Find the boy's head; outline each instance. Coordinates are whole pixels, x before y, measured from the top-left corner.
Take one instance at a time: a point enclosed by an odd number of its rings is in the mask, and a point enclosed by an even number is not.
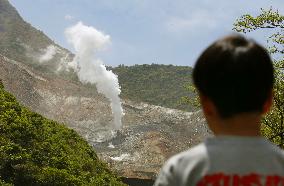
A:
[[[274,76],[273,73],[273,65],[269,55],[266,50],[255,42],[247,39],[239,35],[232,35],[216,41],[204,51],[196,62],[193,72],[193,81],[200,94],[210,99],[216,108],[220,117],[224,119],[229,118],[242,113],[262,113],[265,102],[271,97],[271,91],[273,87]]]

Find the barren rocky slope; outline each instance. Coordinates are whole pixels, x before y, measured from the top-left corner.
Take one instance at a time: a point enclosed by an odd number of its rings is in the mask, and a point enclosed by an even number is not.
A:
[[[77,82],[68,81],[55,76],[47,76],[21,63],[8,59],[4,56],[0,56],[0,76],[7,90],[14,94],[21,103],[33,110],[51,119],[62,122],[74,129],[86,139],[96,150],[99,156],[110,164],[112,168],[118,172],[120,176],[139,178],[154,178],[158,172],[165,160],[170,156],[202,141],[206,136],[210,135],[201,112],[187,112],[150,105],[142,103],[137,103],[127,100],[123,100],[123,105],[125,112],[123,119],[123,129],[119,131],[111,131],[112,119],[111,110],[109,106],[108,100],[91,88],[83,85]]]

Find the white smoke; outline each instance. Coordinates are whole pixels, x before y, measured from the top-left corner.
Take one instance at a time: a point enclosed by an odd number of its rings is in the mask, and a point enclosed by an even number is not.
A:
[[[111,104],[112,111],[114,119],[114,125],[115,129],[120,129],[122,126],[121,120],[123,115],[123,111],[120,100],[119,96],[120,92],[120,88],[117,77],[112,71],[108,71],[104,65],[102,60],[98,59],[96,55],[98,51],[104,50],[109,43],[110,45],[110,36],[103,33],[104,32],[99,31],[93,27],[87,26],[80,22],[75,25],[65,30],[65,34],[67,38],[68,42],[72,44],[75,50],[75,56],[74,60],[70,64],[76,71],[81,82],[86,83],[91,83],[96,85],[98,92],[103,94],[110,100]]]
[[[39,62],[42,62],[40,63],[44,62],[49,61],[54,57],[57,52],[57,50],[55,46],[54,45],[50,45],[45,49],[43,51],[44,53],[40,56],[39,57]]]

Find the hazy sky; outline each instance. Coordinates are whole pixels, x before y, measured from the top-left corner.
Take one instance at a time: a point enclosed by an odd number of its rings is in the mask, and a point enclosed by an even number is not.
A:
[[[192,66],[198,56],[206,46],[224,34],[232,33],[232,26],[235,20],[243,14],[250,13],[248,14],[256,15],[260,12],[260,8],[269,9],[271,6],[278,9],[280,13],[284,14],[284,0],[240,0],[236,1],[224,0],[120,0],[10,0],[25,20],[48,35],[52,39],[57,43],[66,48],[72,50],[71,46],[67,44],[64,34],[64,30],[68,27],[80,21],[87,25],[92,26],[110,36],[112,44],[100,56],[106,64],[115,66],[119,64],[127,64],[125,65],[152,63],[183,65]],[[265,44],[264,33],[259,32],[249,35],[253,38]]]

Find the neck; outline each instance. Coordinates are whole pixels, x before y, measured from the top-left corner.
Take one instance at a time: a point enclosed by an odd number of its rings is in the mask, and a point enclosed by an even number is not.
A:
[[[210,127],[216,136],[223,135],[247,136],[260,136],[260,125],[261,115],[256,113],[251,113],[247,114],[240,114],[236,116],[226,119],[218,118],[211,121],[207,121]]]

